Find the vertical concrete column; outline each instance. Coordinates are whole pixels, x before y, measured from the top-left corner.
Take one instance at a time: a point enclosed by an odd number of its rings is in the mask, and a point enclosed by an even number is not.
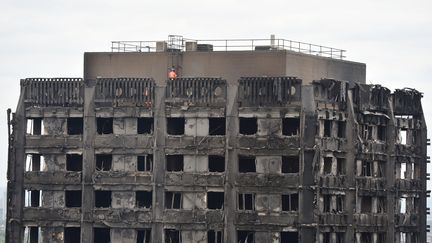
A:
[[[426,228],[427,222],[426,224],[427,217],[426,213],[427,203],[427,198],[426,194],[427,188],[427,181],[426,177],[427,171],[427,133],[426,122],[423,115],[421,116],[421,129],[420,133],[417,133],[419,137],[416,141],[416,146],[420,147],[421,155],[420,153],[421,158],[419,162],[420,168],[420,173],[421,189],[422,193],[420,194],[419,203],[419,226],[419,230],[420,234],[419,238],[419,242],[426,242],[427,238]]]
[[[224,188],[225,192],[225,200],[224,213],[225,217],[224,236],[224,242],[236,242],[236,224],[235,220],[236,210],[237,191],[235,187],[235,182],[238,169],[238,152],[237,137],[239,133],[238,106],[237,98],[238,92],[238,85],[229,84],[227,88],[226,120],[226,157],[225,184]]]
[[[395,208],[394,206],[397,201],[395,201],[395,190],[394,192],[395,184],[395,175],[394,171],[395,165],[395,143],[397,134],[395,128],[395,120],[393,110],[393,106],[392,98],[389,99],[389,107],[390,107],[388,115],[390,117],[386,132],[387,155],[386,168],[386,181],[387,201],[387,205],[386,205],[388,225],[395,225]],[[387,227],[386,242],[395,242],[395,227]]]
[[[154,149],[153,153],[154,157],[153,172],[153,179],[154,183],[153,188],[153,215],[152,238],[152,242],[163,242],[163,225],[164,203],[165,181],[165,146],[166,126],[165,103],[165,86],[161,86],[157,85],[155,88],[153,105],[154,127]]]
[[[358,129],[356,126],[356,119],[355,112],[353,107],[353,103],[352,90],[349,90],[348,93],[347,106],[346,135],[347,142],[346,157],[346,184],[347,186],[345,202],[345,210],[347,214],[347,226],[345,234],[345,242],[354,242],[355,240],[353,224],[354,222],[353,216],[356,211],[356,191],[354,190],[356,185],[355,178],[356,174],[355,173],[357,167],[358,174],[361,170],[361,164],[358,164],[356,157],[356,153],[357,153],[355,145],[358,141],[357,140]]]
[[[21,82],[21,94],[15,114],[14,113],[12,122],[13,126],[12,133],[13,140],[10,141],[8,165],[7,178],[8,181],[7,186],[7,212],[6,235],[6,242],[9,243],[23,242],[24,229],[23,226],[22,221],[24,202],[24,172],[26,156],[24,147],[25,143],[26,123],[24,98],[25,100],[25,89]]]
[[[92,176],[95,170],[95,158],[94,143],[96,132],[96,127],[95,106],[94,101],[96,85],[96,80],[85,80],[84,97],[84,108],[83,123],[84,127],[83,138],[83,160],[82,183],[82,203],[81,212],[82,210],[81,219],[81,243],[89,243],[93,242],[93,219],[94,197],[94,192]]]
[[[301,143],[301,152],[303,152],[303,161],[299,177],[299,222],[301,226],[299,230],[299,233],[302,243],[315,242],[316,229],[313,225],[314,221],[314,213],[315,209],[314,204],[314,194],[315,192],[312,186],[314,185],[314,163],[318,163],[319,159],[314,162],[315,156],[315,142],[317,118],[316,111],[313,88],[310,84],[302,87],[302,112],[301,116],[302,118],[300,139]]]

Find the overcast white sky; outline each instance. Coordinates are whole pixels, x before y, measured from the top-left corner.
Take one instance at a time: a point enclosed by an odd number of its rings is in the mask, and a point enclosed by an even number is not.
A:
[[[383,85],[391,89],[407,87],[412,87],[424,92],[423,106],[428,122],[432,117],[432,84],[432,0],[371,0],[355,1],[343,0],[281,1],[231,0],[208,1],[202,0],[168,1],[126,0],[119,1],[107,0],[76,0],[72,1],[54,0],[0,0],[0,115],[0,186],[6,185],[7,142],[6,109],[11,108],[15,109],[19,93],[19,79],[29,77],[82,77],[83,67],[83,52],[88,51],[109,51],[111,40],[155,40],[166,39],[169,34],[179,34],[189,38],[203,39],[242,38],[269,38],[270,34],[276,34],[276,38],[284,38],[330,46],[347,50],[347,59],[367,63],[367,82]]]

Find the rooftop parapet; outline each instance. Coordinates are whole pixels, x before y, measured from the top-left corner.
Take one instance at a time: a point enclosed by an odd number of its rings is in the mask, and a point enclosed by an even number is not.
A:
[[[149,78],[98,78],[97,81],[96,86],[95,103],[104,104],[115,107],[120,106],[131,106],[148,107],[152,107],[154,92],[154,88],[155,84],[153,79]]]

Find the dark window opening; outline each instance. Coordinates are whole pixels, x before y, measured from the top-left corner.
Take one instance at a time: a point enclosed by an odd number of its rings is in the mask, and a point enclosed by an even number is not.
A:
[[[137,239],[136,243],[150,243],[151,241],[151,229],[139,229],[141,230],[137,230]]]
[[[281,232],[281,242],[279,243],[298,243],[298,232]]]
[[[246,118],[240,117],[239,120],[239,133],[245,135],[253,135],[257,133],[258,127],[257,122],[257,118]]]
[[[341,138],[345,138],[346,130],[346,122],[344,121],[338,121],[338,137]]]
[[[254,194],[248,194],[244,193],[246,194],[238,194],[238,209],[241,210],[254,210],[255,201],[255,197]]]
[[[181,243],[181,234],[179,230],[171,229],[165,229],[165,243]]]
[[[33,207],[40,207],[41,191],[37,190],[31,190],[30,193],[30,201],[31,199],[30,206]]]
[[[112,134],[113,132],[113,118],[97,118],[97,133],[100,134]]]
[[[69,171],[82,171],[82,162],[83,158],[81,154],[67,154],[66,157],[66,170]]]
[[[282,121],[282,134],[286,136],[295,136],[299,134],[300,126],[300,119],[298,118],[283,118]]]
[[[182,194],[179,192],[165,192],[165,208],[168,209],[181,209],[182,205]]]
[[[66,207],[81,207],[81,201],[82,203],[81,196],[82,194],[80,190],[75,190],[71,191],[65,191],[65,203]]]
[[[240,243],[254,243],[254,232],[252,231],[244,231],[241,230],[237,231],[237,242]]]
[[[209,118],[209,135],[225,135],[226,126],[226,122],[225,118]]]
[[[336,232],[336,243],[345,243],[345,233],[343,232]],[[380,243],[384,243],[386,242],[378,241]]]
[[[152,134],[154,121],[153,118],[138,118],[137,123],[137,133],[140,134]]]
[[[41,135],[42,133],[42,118],[32,118],[27,120],[27,133],[31,135]]]
[[[282,173],[299,173],[299,156],[282,156]]]
[[[110,228],[94,228],[94,238],[93,242],[96,243],[111,243],[110,230]]]
[[[324,232],[322,233],[323,239],[322,243],[331,243],[331,233],[329,232]]]
[[[185,118],[167,118],[167,133],[170,135],[183,135],[185,131]]]
[[[184,156],[182,155],[166,155],[166,170],[172,172],[179,171],[183,171],[184,165]]]
[[[324,164],[323,173],[327,175],[330,174],[331,174],[332,170],[332,159],[333,161],[332,157],[324,157],[324,162],[323,160]]]
[[[326,194],[324,195],[323,196],[323,212],[326,213],[330,213],[331,207],[331,195]]]
[[[362,125],[362,127],[363,139],[368,140],[372,140],[373,131],[373,127],[365,124],[366,125]]]
[[[378,197],[377,200],[377,213],[386,213],[386,197]]]
[[[336,198],[336,211],[337,213],[341,213],[344,212],[345,197],[342,195],[337,195]]]
[[[83,134],[83,118],[68,118],[67,121],[67,131],[69,135],[79,135]]]
[[[64,228],[64,243],[79,243],[80,241],[80,227],[68,227]]]
[[[208,166],[209,172],[224,172],[225,170],[225,158],[224,156],[214,155],[209,155],[208,158]]]
[[[298,209],[298,194],[296,193],[292,194],[290,194],[282,195],[282,211],[297,211]]]
[[[219,231],[211,230],[207,232],[207,243],[223,243],[223,238],[222,231]]]
[[[372,176],[373,174],[373,163],[370,161],[362,161],[362,174],[360,175],[365,176]]]
[[[29,243],[39,243],[39,227],[28,227],[29,229],[29,233],[30,237],[28,238],[30,238]]]
[[[254,156],[245,156],[239,155],[238,160],[239,172],[241,173],[256,172],[256,160]]]
[[[337,174],[340,175],[345,175],[345,163],[346,165],[345,160],[346,162],[345,158],[337,158]]]
[[[224,203],[224,192],[207,192],[207,208],[210,209],[223,209]]]
[[[29,154],[27,158],[29,163],[27,166],[26,170],[29,171],[41,171],[41,155],[39,154]]]
[[[372,211],[372,197],[368,196],[363,196],[361,199],[361,213],[371,213]]]
[[[152,206],[152,191],[136,191],[136,206],[140,208],[151,208]]]
[[[112,192],[110,191],[96,190],[95,193],[95,207],[98,208],[107,208],[111,207],[112,197]]]
[[[361,233],[361,242],[372,242],[372,233],[367,233],[363,232],[365,233]]]
[[[96,157],[96,170],[101,171],[110,171],[112,166],[112,155],[110,154],[97,154]]]
[[[385,141],[386,141],[386,127],[384,126],[378,126],[377,129],[378,129],[377,134],[378,140]]]
[[[332,123],[332,121],[330,120],[324,120],[324,137],[331,137]]]
[[[147,171],[151,172],[152,171],[153,163],[153,155],[151,154],[147,154],[149,155],[138,156],[137,159],[137,171]]]
[[[378,241],[376,242],[382,243],[386,243],[386,233],[378,233]]]

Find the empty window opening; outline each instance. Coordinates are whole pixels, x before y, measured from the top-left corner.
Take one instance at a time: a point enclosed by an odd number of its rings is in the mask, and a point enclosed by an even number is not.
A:
[[[209,118],[209,135],[225,135],[226,125],[226,119],[224,118]]]
[[[166,155],[166,170],[170,172],[183,171],[184,165],[184,156],[182,155]]]
[[[281,239],[280,243],[298,243],[298,232],[281,232]]]
[[[110,154],[97,154],[96,157],[96,170],[101,171],[110,171],[112,167],[112,155]]]
[[[300,119],[298,118],[283,118],[282,121],[282,134],[286,136],[295,136],[299,134],[300,126]]]
[[[137,239],[136,243],[150,243],[151,241],[151,229],[139,229],[141,230],[137,230]]]
[[[324,157],[323,162],[324,163],[323,166],[323,174],[328,175],[332,173],[332,159],[333,161],[332,157]]]
[[[113,118],[97,118],[97,133],[100,134],[112,134],[113,132]]]
[[[336,232],[336,243],[345,243],[345,233],[343,232]],[[378,242],[382,243],[386,243],[384,242],[378,241]]]
[[[329,232],[323,232],[322,235],[322,243],[331,243],[331,233]]]
[[[401,214],[405,214],[407,212],[406,208],[407,210],[407,198],[400,198],[399,201],[399,211]]]
[[[146,171],[150,172],[152,171],[153,163],[153,155],[151,154],[146,154],[148,155],[137,156],[137,171]]]
[[[299,156],[282,156],[282,173],[299,173]]]
[[[363,139],[368,140],[372,140],[373,130],[373,126],[370,126],[365,124],[361,126],[362,134]]]
[[[378,233],[378,241],[376,242],[381,243],[386,243],[386,233],[384,232],[380,233]]]
[[[362,161],[362,171],[361,176],[365,176],[369,177],[373,175],[373,165],[372,161]]]
[[[400,166],[400,179],[414,179],[414,164],[412,163],[401,163]]]
[[[377,213],[386,213],[386,206],[387,202],[386,201],[386,197],[377,197]]]
[[[140,134],[152,134],[153,130],[153,126],[154,122],[153,118],[138,118],[137,121],[137,133]]]
[[[345,138],[346,134],[346,122],[344,121],[339,121],[337,122],[338,126],[338,132],[337,136],[340,138]]]
[[[107,208],[111,207],[112,197],[112,193],[111,191],[97,190],[95,192],[95,207],[98,208]]]
[[[341,195],[337,195],[336,198],[336,211],[337,213],[341,213],[344,212],[345,198],[345,196]]]
[[[238,209],[241,210],[254,210],[255,200],[255,196],[254,194],[246,193],[240,193],[242,194],[238,194]]]
[[[386,141],[386,127],[384,126],[379,126],[378,125],[377,130],[378,128],[377,135],[378,140],[385,141]]]
[[[80,227],[68,227],[64,228],[64,243],[79,243],[80,241]]]
[[[42,199],[41,194],[42,194],[40,190],[26,190],[26,206],[29,207],[40,207],[42,204]]]
[[[361,199],[361,213],[371,213],[372,211],[372,197],[368,196],[363,196]]]
[[[42,135],[43,127],[43,119],[41,118],[30,118],[28,119],[27,120],[27,131],[26,133],[30,135]]]
[[[323,196],[323,212],[326,213],[330,213],[331,209],[331,195],[326,194],[324,195]]]
[[[81,207],[81,197],[82,195],[81,190],[73,190],[69,191],[65,191],[65,203],[66,207]]]
[[[398,140],[399,144],[406,145],[408,140],[407,137],[407,130],[402,129],[400,130],[399,131],[399,138]]]
[[[165,192],[165,208],[168,209],[181,209],[182,207],[182,194],[179,192]]]
[[[240,243],[254,243],[254,232],[252,231],[246,231],[241,230],[237,231],[237,242]]]
[[[337,160],[337,174],[340,175],[345,175],[345,166],[346,162],[345,158],[339,158],[335,159]]]
[[[225,158],[224,156],[214,155],[209,155],[208,158],[208,166],[209,172],[224,172],[225,170]]]
[[[362,233],[361,234],[361,242],[373,242],[372,237],[373,239],[372,234],[373,233],[368,233],[364,232]]]
[[[185,129],[185,119],[184,117],[182,118],[167,118],[167,133],[170,135],[184,135]]]
[[[224,203],[224,192],[207,192],[207,208],[210,209],[223,209]]]
[[[152,191],[136,191],[136,206],[140,208],[151,208],[152,204]]]
[[[179,230],[171,229],[166,229],[164,230],[165,236],[165,243],[181,243],[181,234]]]
[[[39,227],[26,227],[25,230],[25,235],[24,239],[28,239],[24,242],[27,243],[39,243],[40,235],[41,235],[41,231]]]
[[[282,211],[297,211],[298,209],[298,194],[296,193],[292,193],[294,194],[290,194],[282,195]]]
[[[257,133],[258,127],[257,122],[257,118],[248,118],[240,117],[239,120],[239,133],[245,135],[253,135]]]
[[[330,120],[324,120],[324,137],[331,137],[332,123],[332,121]]]
[[[82,171],[82,164],[83,158],[81,154],[67,154],[66,157],[66,170],[69,171]]]
[[[45,161],[43,156],[39,154],[27,154],[26,161],[26,166],[25,170],[28,171],[44,171],[46,167]]]
[[[83,118],[68,118],[67,121],[67,133],[70,135],[79,135],[83,134]]]
[[[241,173],[256,172],[256,160],[255,156],[245,156],[239,155],[238,161],[239,171]]]
[[[110,232],[110,228],[94,228],[94,238],[93,242],[96,243],[111,243],[112,241],[111,242]]]
[[[211,230],[207,232],[207,239],[208,239],[207,243],[223,243],[223,238],[222,231],[219,231]]]

